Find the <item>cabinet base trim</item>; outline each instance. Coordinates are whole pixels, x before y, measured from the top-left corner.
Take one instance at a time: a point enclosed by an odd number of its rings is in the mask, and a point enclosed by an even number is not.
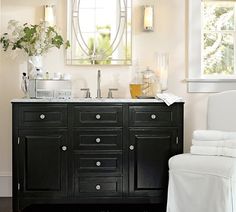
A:
[[[12,178],[11,173],[0,172],[0,197],[12,197]]]

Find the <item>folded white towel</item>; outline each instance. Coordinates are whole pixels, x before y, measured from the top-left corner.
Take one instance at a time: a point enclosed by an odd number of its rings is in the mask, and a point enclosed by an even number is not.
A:
[[[236,149],[228,148],[223,148],[223,155],[225,156],[232,157],[236,157]]]
[[[222,140],[215,140],[207,141],[197,140],[193,139],[192,141],[192,145],[194,146],[211,147],[225,147],[229,148],[236,149],[236,139]]]
[[[168,106],[169,106],[174,103],[177,102],[183,101],[182,100],[182,98],[173,94],[169,93],[158,93],[157,95],[156,93],[156,98],[163,100]]]
[[[191,154],[204,155],[209,155],[222,156],[223,154],[223,148],[221,147],[209,147],[195,146],[191,146],[190,152]]]
[[[236,157],[236,149],[229,148],[225,147],[209,147],[195,146],[191,146],[190,153],[193,154],[201,155],[218,156],[235,157]]]
[[[193,138],[194,140],[211,141],[221,140],[236,139],[236,132],[229,132],[213,130],[197,130],[193,132]]]
[[[231,139],[233,140],[225,140],[223,144],[223,148],[224,147],[232,149],[236,149],[236,139]]]
[[[209,140],[198,140],[192,139],[192,145],[195,146],[210,147],[223,147],[224,143],[224,140],[213,140],[207,141]]]

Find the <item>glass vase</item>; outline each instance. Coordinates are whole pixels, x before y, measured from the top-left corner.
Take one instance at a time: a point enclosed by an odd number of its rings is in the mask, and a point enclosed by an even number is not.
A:
[[[169,61],[169,54],[165,53],[155,53],[156,69],[156,71],[159,77],[161,87],[161,91],[164,91],[168,89],[168,77]]]
[[[28,58],[28,62],[27,67],[28,65],[28,75],[30,79],[42,79],[43,77],[43,59],[42,55],[39,55],[35,56],[29,56]]]

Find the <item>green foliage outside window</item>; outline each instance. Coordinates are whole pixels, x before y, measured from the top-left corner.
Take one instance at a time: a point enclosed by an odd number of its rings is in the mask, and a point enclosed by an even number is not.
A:
[[[111,41],[111,35],[110,30],[111,32],[111,27],[109,26],[97,26],[97,30],[98,34],[96,41],[94,38],[89,38],[88,46],[89,48],[89,54],[92,58],[94,55],[94,59],[95,60],[91,59],[91,64],[101,64],[99,65],[107,64],[111,64],[111,58],[110,58],[112,54]]]
[[[203,11],[203,32],[202,37],[203,41],[203,69],[204,67],[203,73],[206,75],[218,74],[225,75],[230,75],[234,74],[234,38],[234,34],[235,26],[234,19],[235,13],[234,11],[235,3],[231,2],[224,3],[217,1],[219,2],[205,2],[203,6],[204,10]]]

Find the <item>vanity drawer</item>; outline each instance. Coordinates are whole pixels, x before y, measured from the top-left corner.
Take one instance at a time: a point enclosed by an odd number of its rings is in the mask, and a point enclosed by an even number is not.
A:
[[[177,109],[176,105],[171,106],[167,107],[166,105],[158,105],[154,106],[130,106],[129,109],[129,125],[132,126],[173,126],[177,125],[178,114],[177,113]]]
[[[121,150],[122,148],[122,130],[120,129],[95,129],[92,128],[84,130],[79,129],[75,129],[73,133],[73,149],[78,150]]]
[[[105,153],[100,154],[82,153],[75,155],[74,163],[75,165],[75,169],[78,176],[85,175],[92,175],[96,174],[101,175],[121,175],[122,171],[122,155],[121,153],[117,153],[113,154],[109,153],[103,154]]]
[[[75,193],[79,195],[80,196],[95,196],[93,197],[100,196],[104,196],[102,197],[111,196],[121,196],[122,194],[122,178],[120,177],[96,177],[82,178],[83,177],[79,178],[77,183],[76,184],[75,189]]]
[[[23,105],[19,107],[19,123],[20,127],[67,127],[67,105],[62,105],[42,104],[38,104],[36,105]]]
[[[109,126],[107,127],[116,126],[122,126],[122,106],[101,106],[95,105],[93,106],[74,106],[73,109],[73,115],[74,113],[73,120],[73,125],[76,126],[100,126],[98,127],[105,126]]]

